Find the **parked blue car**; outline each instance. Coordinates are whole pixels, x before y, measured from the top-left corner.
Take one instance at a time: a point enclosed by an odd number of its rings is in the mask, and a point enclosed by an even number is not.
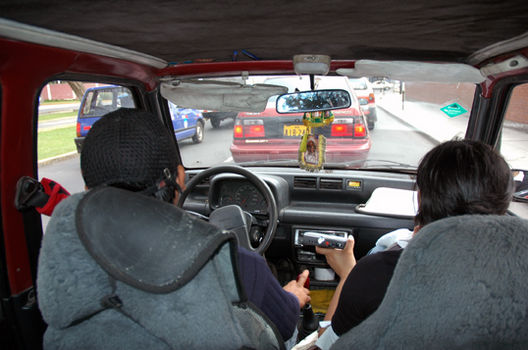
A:
[[[78,113],[77,120],[75,144],[79,153],[81,152],[84,139],[94,123],[102,116],[120,108],[135,108],[136,106],[131,92],[128,88],[120,86],[105,86],[101,87],[95,87],[87,89],[82,99]],[[202,142],[204,138],[204,129],[205,121],[201,111],[193,109],[179,108],[175,105],[169,102],[169,108],[175,134],[178,141],[188,138],[192,138],[193,142],[198,143]]]

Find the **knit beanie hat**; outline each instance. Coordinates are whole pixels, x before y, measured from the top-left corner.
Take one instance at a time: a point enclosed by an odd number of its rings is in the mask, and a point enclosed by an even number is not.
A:
[[[117,185],[138,191],[154,185],[164,177],[164,170],[168,169],[171,174],[175,174],[179,160],[174,138],[158,118],[151,113],[134,109],[121,108],[104,116],[94,124],[84,141],[81,154],[81,168],[86,187],[93,188],[100,185]]]

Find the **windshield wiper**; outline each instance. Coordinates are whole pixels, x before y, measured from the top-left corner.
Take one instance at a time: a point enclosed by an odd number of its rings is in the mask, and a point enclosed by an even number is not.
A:
[[[330,169],[349,169],[368,170],[385,171],[389,170],[403,173],[416,174],[416,166],[404,163],[389,160],[375,159],[368,159],[366,160],[358,160],[342,163],[325,163],[323,168]],[[252,161],[236,163],[236,165],[247,167],[283,166],[294,167],[298,167],[299,165],[297,160],[289,159],[284,159],[280,160],[260,161]]]
[[[413,165],[408,164],[395,161],[379,159],[369,159],[365,160],[358,160],[350,162],[342,163],[332,163],[331,166],[338,168],[350,169],[371,170],[378,170],[382,171],[385,170],[398,171],[398,172],[415,174],[417,167]],[[324,164],[329,166],[331,164]]]
[[[276,160],[256,161],[252,161],[236,163],[236,165],[243,166],[243,167],[252,166],[287,166],[296,167],[298,166],[298,162],[297,160],[289,159],[284,159],[282,160]]]
[[[376,162],[381,163],[388,168],[395,168],[393,167],[399,168],[412,169],[416,170],[417,166],[390,160],[372,159],[368,159],[367,158],[366,163],[374,163]],[[372,164],[371,165],[367,165],[367,168],[375,167],[376,166],[380,166],[381,164],[376,165]]]

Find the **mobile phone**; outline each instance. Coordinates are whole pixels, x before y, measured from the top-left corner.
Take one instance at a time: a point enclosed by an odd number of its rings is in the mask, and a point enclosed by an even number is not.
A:
[[[309,232],[304,232],[302,241],[303,245],[319,246],[325,248],[335,248],[342,249],[346,246],[347,238],[345,237],[339,236],[326,234],[318,232],[314,232],[308,231]]]

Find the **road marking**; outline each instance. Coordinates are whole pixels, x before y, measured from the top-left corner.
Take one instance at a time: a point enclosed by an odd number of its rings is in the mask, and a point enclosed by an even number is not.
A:
[[[229,163],[233,161],[233,159],[234,158],[230,157],[228,158],[223,162],[225,163]]]

